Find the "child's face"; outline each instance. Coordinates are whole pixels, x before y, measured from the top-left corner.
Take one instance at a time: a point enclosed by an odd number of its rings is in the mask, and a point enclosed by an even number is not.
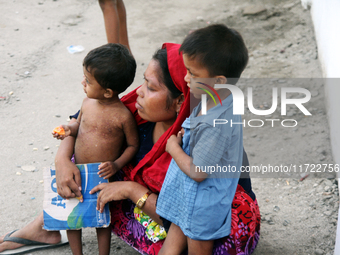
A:
[[[88,98],[97,99],[103,99],[105,98],[104,95],[106,91],[103,87],[101,87],[91,73],[87,71],[85,67],[83,67],[84,77],[83,81],[81,82],[83,86],[84,91],[86,94]]]
[[[192,78],[194,79],[199,78],[198,80],[209,85],[214,86],[214,81],[213,83],[211,77],[207,69],[201,65],[198,61],[195,60],[195,58],[190,58],[185,54],[183,54],[183,58],[184,64],[187,70],[187,73],[184,79],[187,83],[187,85],[190,89],[190,93],[192,93],[193,94],[195,98],[201,98],[201,94],[205,94],[206,93],[202,90],[197,88],[202,86],[190,79]]]

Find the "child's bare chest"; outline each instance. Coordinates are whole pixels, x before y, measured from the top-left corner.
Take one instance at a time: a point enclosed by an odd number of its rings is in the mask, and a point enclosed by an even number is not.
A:
[[[93,135],[101,137],[105,137],[105,138],[114,136],[122,134],[122,124],[118,115],[119,114],[111,114],[113,113],[108,114],[107,112],[101,112],[87,111],[82,113],[82,115],[79,129],[80,133],[90,133]]]

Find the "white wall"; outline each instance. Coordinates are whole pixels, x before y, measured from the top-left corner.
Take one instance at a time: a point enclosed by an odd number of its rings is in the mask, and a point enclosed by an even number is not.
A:
[[[314,24],[315,33],[318,47],[319,58],[322,66],[324,77],[329,78],[340,78],[340,0],[312,0],[311,9],[311,13]],[[336,83],[340,84],[338,79],[327,79],[328,81],[325,86],[326,102],[326,106],[330,127],[331,142],[333,157],[336,163],[340,163],[340,97],[340,86]]]
[[[323,74],[325,78],[329,78],[325,84],[326,106],[330,128],[330,135],[332,152],[335,163],[340,164],[340,84],[340,14],[340,0],[300,0],[304,6],[309,2],[311,5],[311,13],[313,21],[318,48],[318,54],[322,67]],[[334,255],[340,255],[340,221],[338,220],[337,232],[335,250]],[[338,183],[340,183],[340,177],[338,172]],[[338,217],[340,219],[340,209]]]

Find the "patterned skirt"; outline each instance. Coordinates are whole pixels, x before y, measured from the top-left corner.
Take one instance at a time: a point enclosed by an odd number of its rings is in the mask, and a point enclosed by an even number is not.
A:
[[[256,200],[254,202],[251,198],[240,185],[238,185],[232,205],[232,216],[231,231],[230,235],[214,241],[213,255],[244,255],[251,254],[255,249],[259,239],[260,231],[260,214],[259,207]],[[114,233],[124,241],[142,254],[157,255],[164,241],[159,241],[155,243],[149,240],[145,232],[145,228],[134,218],[134,210],[135,204],[128,200],[111,203],[111,225],[113,233]]]

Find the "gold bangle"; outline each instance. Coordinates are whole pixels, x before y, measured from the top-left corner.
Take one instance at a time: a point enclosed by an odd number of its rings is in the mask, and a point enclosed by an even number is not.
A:
[[[144,205],[147,199],[152,192],[150,191],[149,191],[145,194],[137,201],[136,206],[141,209],[142,209],[142,208]]]

